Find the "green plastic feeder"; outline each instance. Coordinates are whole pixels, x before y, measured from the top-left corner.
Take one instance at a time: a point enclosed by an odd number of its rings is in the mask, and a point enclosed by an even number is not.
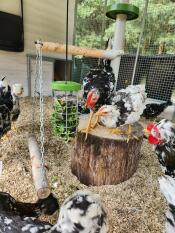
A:
[[[77,91],[81,90],[81,84],[75,82],[69,81],[65,82],[67,81],[53,81],[51,84],[52,90],[55,91]]]
[[[52,125],[53,131],[55,135],[64,139],[67,141],[73,137],[75,136],[77,130],[78,120],[78,91],[81,90],[81,85],[78,83],[70,81],[54,81],[51,83],[51,87],[53,92],[54,101],[52,117]]]
[[[115,3],[107,6],[106,16],[109,18],[116,20],[117,14],[123,14],[127,15],[127,20],[133,20],[137,18],[138,18],[139,14],[139,8],[134,5],[126,3]]]

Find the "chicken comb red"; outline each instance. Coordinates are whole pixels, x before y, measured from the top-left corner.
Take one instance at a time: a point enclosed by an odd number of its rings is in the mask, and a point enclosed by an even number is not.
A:
[[[155,126],[154,124],[150,122],[150,123],[147,124],[147,129],[150,133],[151,131]]]

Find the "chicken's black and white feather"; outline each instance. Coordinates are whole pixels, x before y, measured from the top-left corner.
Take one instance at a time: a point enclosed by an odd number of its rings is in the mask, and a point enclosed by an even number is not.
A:
[[[40,233],[44,232],[51,233],[107,233],[108,230],[106,213],[105,212],[100,201],[96,195],[91,193],[88,191],[78,191],[66,199],[61,208],[59,216],[57,223],[53,226],[50,224],[31,218],[27,217],[23,217],[6,212],[0,211],[0,233]]]
[[[23,217],[27,216],[28,217],[37,217],[43,214],[50,215],[52,215],[59,207],[58,202],[55,196],[51,193],[48,197],[44,199],[40,199],[35,203],[30,203],[20,202],[16,200],[8,193],[4,192],[0,192],[0,212],[6,212],[11,214],[16,215]]]
[[[13,98],[11,93],[11,89],[9,85],[5,82],[5,77],[1,80],[0,81],[0,138],[5,134],[11,129],[11,112],[13,108]]]
[[[5,77],[1,80],[0,81],[0,138],[5,134],[11,129],[11,121],[16,121],[18,118],[20,113],[20,109],[19,96],[15,92],[14,90],[12,91],[10,86],[6,83]],[[21,93],[22,95],[22,92]]]
[[[86,191],[78,191],[66,199],[61,208],[59,218],[57,224],[52,228],[54,229],[61,233],[87,233],[91,232],[92,233],[106,233],[108,229],[107,222],[107,218],[106,214],[98,197],[94,194],[90,192]]]
[[[97,110],[99,107],[105,104],[108,104],[109,102],[110,97],[114,90],[115,84],[115,76],[113,72],[112,68],[110,65],[110,60],[103,59],[99,59],[99,64],[95,67],[90,69],[90,70],[84,78],[83,81],[83,88],[84,94],[83,96],[86,101],[88,96],[88,95],[91,91],[98,95],[99,97],[97,101],[93,107],[89,106],[93,111]],[[107,43],[106,45],[106,49],[112,49],[112,38],[110,38]]]
[[[155,124],[150,130],[148,139],[151,144],[153,140],[153,149],[155,152],[161,165],[163,170],[165,173],[165,174],[170,176],[175,177],[175,124],[170,121],[166,119],[162,119],[159,123]]]
[[[51,230],[52,225],[48,223],[44,222],[42,222],[34,218],[28,217],[23,217],[15,215],[11,215],[10,213],[2,212],[0,214],[0,232],[3,233],[39,233],[48,232],[50,228]]]
[[[97,109],[101,106],[109,103],[109,100],[111,95],[114,90],[115,79],[112,71],[106,71],[106,67],[105,69],[102,65],[100,65],[96,67],[91,69],[84,79],[83,82],[84,94],[84,98],[86,99],[89,92],[93,90],[97,90],[100,97],[95,105],[95,109]]]
[[[158,103],[154,103],[146,104],[146,107],[143,112],[142,116],[146,118],[147,119],[153,118],[159,116],[168,106],[172,105],[172,102],[170,101],[166,101],[168,102],[157,104]]]
[[[13,108],[11,112],[11,119],[12,121],[16,121],[18,118],[20,114],[20,104],[19,97],[14,94],[13,95]]]
[[[142,85],[131,85],[126,88],[127,89],[122,89],[112,95],[110,101],[110,105],[105,105],[102,107],[103,111],[105,114],[101,116],[100,115],[99,121],[101,124],[109,128],[114,128],[127,124],[132,124],[138,121],[145,108],[145,102],[146,98],[145,87]]]
[[[165,197],[168,203],[169,209],[166,214],[167,221],[166,219],[165,233],[174,233],[175,231],[175,180],[169,176],[166,176],[159,178],[160,189],[162,193]]]

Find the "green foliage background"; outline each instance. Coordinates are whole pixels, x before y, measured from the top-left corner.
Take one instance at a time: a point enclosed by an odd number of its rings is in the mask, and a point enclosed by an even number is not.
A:
[[[144,34],[143,41],[142,39],[141,53],[149,55],[154,54],[174,54],[175,50],[175,0],[150,0],[149,3],[148,12]],[[118,2],[115,0],[78,0],[75,39],[75,44],[85,47],[89,47],[104,48],[105,42],[112,34],[113,36],[115,22],[109,19],[105,16],[106,8],[106,3],[108,4],[111,2]],[[141,24],[143,13],[144,8],[145,0],[131,0],[130,3],[135,5],[139,7],[140,11],[140,17],[136,20],[127,22],[126,31],[125,48],[125,52],[131,53],[135,53],[137,48],[139,35],[141,28]]]

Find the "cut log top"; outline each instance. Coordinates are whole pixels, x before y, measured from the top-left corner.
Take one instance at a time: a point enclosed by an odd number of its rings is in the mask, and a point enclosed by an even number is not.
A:
[[[121,140],[127,140],[127,135],[115,134],[111,133],[109,128],[99,125],[97,127],[89,132],[90,135],[93,135],[99,137],[108,139]],[[131,135],[131,139],[133,139],[135,135],[136,136],[139,138],[143,136],[143,132],[142,131],[143,127],[138,123],[134,123],[136,124],[133,124]],[[78,131],[81,131],[81,129],[85,129],[88,123],[89,115],[90,114],[84,114],[79,117],[79,120]],[[122,130],[126,131],[128,129],[128,125],[123,125],[125,126],[118,127]],[[94,119],[91,121],[94,122]],[[95,116],[94,117],[95,119]]]

